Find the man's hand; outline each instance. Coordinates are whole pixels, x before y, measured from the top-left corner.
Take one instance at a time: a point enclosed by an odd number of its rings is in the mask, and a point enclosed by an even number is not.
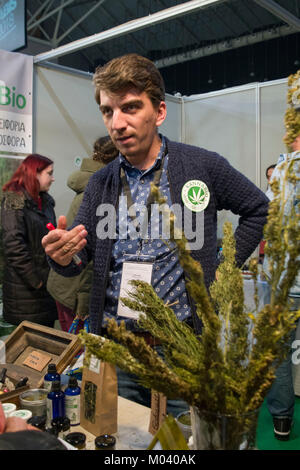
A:
[[[59,216],[57,229],[50,231],[42,240],[42,245],[47,255],[51,257],[54,261],[62,266],[68,266],[72,260],[73,255],[81,251],[87,243],[86,239],[87,233],[83,225],[78,225],[68,232],[67,229],[66,216]]]
[[[34,430],[39,431],[39,429],[29,424],[27,424],[27,422],[21,418],[17,417],[10,417],[6,418],[4,412],[1,402],[0,403],[0,434],[3,434],[5,432],[13,432],[27,430]]]
[[[31,430],[40,431],[39,429],[27,423],[24,419],[17,417],[8,417],[6,420],[6,424],[4,432],[14,432],[27,430]]]

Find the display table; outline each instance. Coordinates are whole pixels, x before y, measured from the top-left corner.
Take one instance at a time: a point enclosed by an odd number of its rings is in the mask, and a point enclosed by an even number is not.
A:
[[[118,397],[118,432],[114,435],[116,438],[116,450],[146,450],[153,438],[153,437],[148,431],[151,409],[121,397]],[[86,450],[95,450],[94,441],[96,436],[88,432],[80,426],[72,426],[71,432],[83,432],[86,436]]]

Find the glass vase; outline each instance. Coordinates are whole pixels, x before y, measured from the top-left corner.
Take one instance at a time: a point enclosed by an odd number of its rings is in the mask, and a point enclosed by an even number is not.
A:
[[[193,440],[193,450],[246,450],[255,449],[256,432],[259,409],[249,413],[235,416],[231,415],[224,415],[201,410],[195,407],[191,407],[191,420]]]

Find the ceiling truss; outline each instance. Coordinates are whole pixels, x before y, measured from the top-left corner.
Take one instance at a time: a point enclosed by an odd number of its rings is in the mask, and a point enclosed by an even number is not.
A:
[[[35,42],[51,47],[50,51],[37,54],[34,58],[35,63],[51,60],[75,52],[80,52],[89,63],[94,63],[84,49],[93,46],[97,48],[99,55],[104,59],[108,58],[103,44],[111,40],[127,35],[138,53],[146,55],[149,50],[149,38],[152,42],[154,49],[159,47],[159,38],[151,31],[150,27],[165,22],[166,26],[166,34],[172,35],[172,28],[168,28],[168,22],[174,20],[182,34],[181,45],[178,49],[178,53],[166,53],[166,57],[154,61],[158,67],[166,67],[172,65],[249,45],[283,36],[289,35],[300,31],[300,19],[288,10],[273,0],[250,0],[243,2],[244,10],[248,10],[248,20],[241,14],[239,2],[227,0],[190,0],[168,8],[166,0],[157,0],[156,5],[160,5],[162,10],[119,24],[118,13],[114,14],[104,0],[78,2],[77,0],[61,0],[59,5],[53,0],[44,0],[35,11],[28,10],[28,19],[27,24],[28,38]],[[265,11],[274,16],[275,21],[281,20],[276,27],[269,27],[256,31],[251,31],[251,23],[255,17],[255,13],[251,7],[251,3],[258,5]],[[205,11],[205,7],[213,7],[214,23],[207,21],[206,15],[199,15],[199,28],[194,28],[184,19],[189,15],[201,10]],[[104,24],[99,24],[100,32],[91,35],[85,28],[86,20],[96,14],[100,8]],[[222,40],[216,40],[208,44],[202,44],[201,35],[204,31],[207,36],[214,37],[217,26],[223,28],[227,37]],[[132,2],[119,0],[118,2],[129,18],[134,18],[136,12],[132,11]],[[71,9],[81,5],[87,6],[85,13],[78,17],[71,15]],[[135,33],[141,30],[148,30],[149,36],[144,41]],[[140,9],[145,11],[150,0],[139,0]],[[217,7],[221,4],[227,9],[227,16],[220,14]],[[240,24],[247,33],[239,36],[237,31]],[[188,50],[181,51],[185,46],[185,42],[193,45]],[[256,24],[264,24],[256,13]],[[118,26],[103,28],[108,22]],[[81,39],[73,39],[76,30]],[[228,22],[228,15],[236,21]],[[65,24],[63,18],[65,14],[68,20]],[[49,26],[50,19],[52,27]],[[297,12],[299,16],[299,7]]]

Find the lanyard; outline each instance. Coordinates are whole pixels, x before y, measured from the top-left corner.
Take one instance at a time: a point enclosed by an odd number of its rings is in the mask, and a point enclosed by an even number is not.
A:
[[[147,213],[148,217],[144,217],[143,223],[141,225],[141,229],[138,225],[138,221],[134,203],[132,197],[129,185],[124,168],[121,166],[120,176],[124,194],[126,196],[127,204],[128,214],[137,232],[141,232],[140,236],[143,238],[147,229],[147,224],[145,227],[145,222],[149,223],[150,219],[151,211],[151,206],[154,202],[154,198],[150,191],[147,199],[146,204]],[[167,148],[166,146],[161,159],[160,166],[155,172],[153,183],[155,186],[159,185],[163,169],[164,159],[167,152]]]
[[[78,325],[81,319],[80,317],[76,315],[74,318],[72,323],[68,331],[69,333],[76,334]],[[89,316],[87,316],[82,319],[84,321],[84,325],[83,327],[86,332],[89,332]]]

